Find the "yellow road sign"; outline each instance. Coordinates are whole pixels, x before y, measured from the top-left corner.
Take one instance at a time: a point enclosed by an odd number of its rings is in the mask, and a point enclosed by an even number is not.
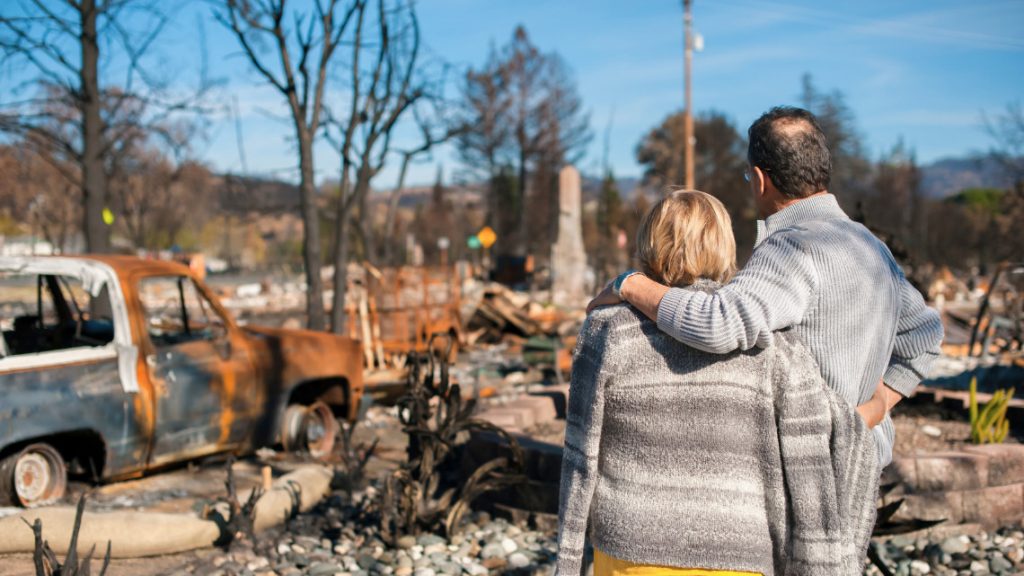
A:
[[[484,248],[489,248],[497,241],[497,236],[494,230],[490,226],[486,226],[477,233],[477,237],[479,241]]]

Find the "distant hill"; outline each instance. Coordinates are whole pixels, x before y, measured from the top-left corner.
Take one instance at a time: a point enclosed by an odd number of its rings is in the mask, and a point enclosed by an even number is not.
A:
[[[277,213],[298,212],[300,204],[299,188],[294,184],[275,179],[252,176],[240,176],[227,174],[220,177],[218,190],[220,209],[230,213],[241,214],[252,212],[263,213]]]
[[[1012,178],[998,162],[990,157],[981,156],[970,158],[952,158],[942,159],[920,167],[922,178],[922,190],[925,196],[931,198],[945,198],[968,188],[991,188],[1006,189],[1013,186]]]
[[[951,196],[969,188],[990,188],[1007,189],[1013,186],[1012,178],[997,161],[989,157],[947,158],[920,166],[923,193],[926,197],[939,199]],[[300,200],[295,184],[269,178],[221,175],[219,190],[221,209],[238,213],[254,211],[263,213],[298,212]],[[466,206],[482,206],[486,189],[482,182],[446,183],[448,198]],[[399,204],[404,208],[411,208],[429,202],[432,185],[405,187]],[[642,183],[639,177],[621,177],[615,179],[621,196],[626,202],[633,200]],[[599,196],[603,178],[583,174],[581,183],[584,200],[596,200]],[[370,203],[386,202],[391,189],[373,190]],[[321,201],[326,201],[325,192],[337,184],[324,181],[317,191]]]
[[[592,199],[596,199],[600,196],[600,192],[603,182],[603,178],[593,177],[585,174],[581,176],[581,190],[585,200]],[[634,196],[641,182],[639,178],[633,177],[623,177],[615,179],[619,192],[621,198],[625,200],[631,200]]]

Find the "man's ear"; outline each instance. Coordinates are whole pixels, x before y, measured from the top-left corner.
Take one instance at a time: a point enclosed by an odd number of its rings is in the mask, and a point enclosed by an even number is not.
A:
[[[755,184],[757,188],[758,194],[763,196],[766,192],[768,183],[766,174],[758,167],[754,165],[752,172]]]

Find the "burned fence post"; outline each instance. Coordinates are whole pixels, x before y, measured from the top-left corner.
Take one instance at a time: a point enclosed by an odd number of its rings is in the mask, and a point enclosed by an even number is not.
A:
[[[244,504],[239,501],[233,470],[235,459],[233,455],[228,458],[226,465],[226,478],[225,482],[226,496],[218,498],[216,502],[226,504],[228,508],[228,518],[222,518],[218,521],[216,512],[213,518],[221,526],[221,537],[217,544],[226,548],[248,545],[252,546],[256,544],[255,529],[256,504],[264,492],[262,486],[255,486]]]
[[[410,355],[407,392],[398,402],[399,418],[409,439],[407,461],[387,478],[381,498],[381,533],[385,541],[395,544],[402,535],[415,535],[424,531],[442,532],[450,537],[457,531],[460,520],[474,499],[486,492],[503,488],[523,480],[523,454],[516,440],[502,429],[471,417],[475,404],[474,400],[463,401],[459,385],[451,383],[448,364],[453,341],[449,334],[431,337],[426,355]],[[499,434],[509,445],[512,456],[495,458],[483,464],[467,478],[460,479],[455,486],[445,487],[442,481],[442,469],[455,447],[460,434],[474,431],[489,431]]]
[[[380,438],[376,438],[368,445],[362,444],[358,445],[354,444],[353,435],[358,422],[353,424],[342,424],[339,431],[341,443],[339,456],[341,461],[340,471],[336,466],[332,483],[346,492],[350,499],[355,491],[363,487],[366,479],[365,469],[370,459],[376,451]]]
[[[77,546],[83,517],[86,495],[82,494],[77,505],[68,551],[64,563],[60,563],[56,555],[44,539],[42,532],[43,528],[41,520],[37,517],[32,524],[25,522],[34,533],[34,541],[33,560],[36,576],[88,576],[91,572],[91,563],[95,548],[95,544],[90,550],[80,561],[78,557]],[[108,540],[107,547],[102,565],[98,576],[104,576],[109,566],[113,544]]]

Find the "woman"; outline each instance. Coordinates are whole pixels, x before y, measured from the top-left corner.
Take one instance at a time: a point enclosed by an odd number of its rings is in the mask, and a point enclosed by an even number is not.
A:
[[[594,576],[659,573],[689,576],[711,574],[859,574],[874,518],[874,499],[878,475],[874,440],[855,411],[826,387],[810,354],[788,334],[778,332],[771,347],[724,355],[710,355],[676,342],[639,312],[624,304],[595,310],[583,325],[574,359],[561,481],[558,573],[566,576],[580,573],[587,532],[594,547]],[[700,191],[675,191],[656,204],[642,221],[637,234],[637,255],[643,273],[664,284],[708,291],[727,281],[735,269],[735,248],[729,216],[720,201]]]

